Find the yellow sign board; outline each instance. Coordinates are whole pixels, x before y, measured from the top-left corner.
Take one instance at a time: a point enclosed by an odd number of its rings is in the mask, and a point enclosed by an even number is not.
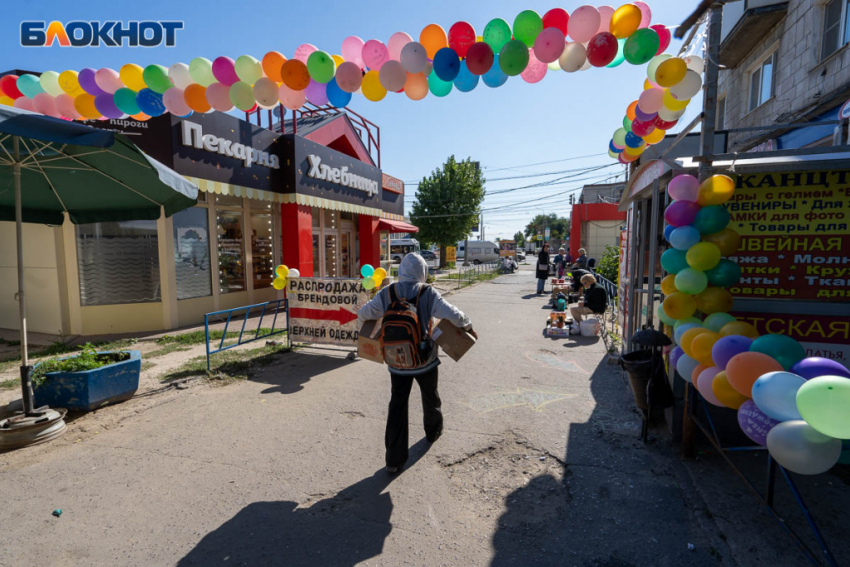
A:
[[[457,259],[457,247],[446,247],[446,261],[450,263],[456,263]]]

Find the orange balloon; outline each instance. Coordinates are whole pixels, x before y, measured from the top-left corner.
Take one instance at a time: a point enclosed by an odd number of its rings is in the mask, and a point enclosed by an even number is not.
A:
[[[143,122],[148,120],[152,117],[144,113],[140,113],[135,115],[131,115],[131,116],[134,120]]]
[[[310,76],[306,64],[299,60],[295,59],[289,59],[282,65],[280,73],[282,78],[282,82],[290,89],[296,91],[304,91],[310,83]]]
[[[701,239],[705,242],[713,243],[720,249],[722,256],[734,256],[740,248],[742,242],[742,238],[740,234],[731,228],[727,228],[719,232],[708,235],[704,235]]]
[[[696,367],[692,373],[691,378],[691,383],[698,389],[697,385],[699,376],[702,372],[711,367],[701,364]]]
[[[730,336],[735,335],[744,336],[752,339],[756,339],[760,336],[755,327],[749,323],[741,321],[729,322],[721,328],[720,333],[723,336]]]
[[[727,374],[724,370],[717,374],[712,382],[712,390],[715,396],[721,403],[730,408],[737,410],[749,399],[738,392],[732,387],[728,380]]]
[[[733,309],[733,298],[730,292],[724,288],[716,287],[710,287],[699,294],[695,296],[696,306],[703,313],[707,315],[720,312],[727,313]]]
[[[709,331],[710,332],[701,334],[694,338],[691,344],[692,356],[703,365],[707,367],[711,367],[715,365],[712,356],[712,349],[715,343],[722,338],[721,334]]]
[[[760,377],[767,373],[784,371],[783,366],[770,356],[759,352],[744,352],[735,356],[727,363],[726,370],[728,381],[736,391],[751,399],[753,385]]]
[[[199,84],[193,83],[186,87],[183,94],[185,102],[194,112],[205,113],[210,111],[212,107],[208,102],[206,96],[206,88]]]
[[[633,101],[627,109],[626,115],[630,121],[634,121],[636,118],[636,110],[640,101]]]
[[[85,93],[77,96],[74,100],[74,106],[76,111],[82,116],[87,119],[96,119],[101,117],[101,113],[95,108],[95,96]]]
[[[281,69],[283,65],[287,60],[282,54],[276,51],[270,51],[262,58],[262,67],[266,76],[277,84],[283,83],[283,79],[281,75]]]
[[[662,304],[662,308],[667,315],[673,319],[680,320],[693,316],[697,308],[696,303],[693,296],[680,292],[666,296]]]
[[[429,87],[427,77],[422,73],[416,73],[414,74],[408,73],[404,88],[405,94],[412,100],[420,100],[426,97],[429,91]]]
[[[441,49],[448,46],[447,35],[444,29],[439,24],[430,24],[424,28],[420,34],[419,42],[426,50],[427,55],[429,59],[433,60],[437,52]]]
[[[696,337],[702,334],[712,332],[702,327],[694,327],[696,328],[689,329],[683,334],[679,345],[685,353],[692,358],[696,358],[692,349],[693,343]]]
[[[661,291],[665,296],[670,295],[677,292],[678,290],[675,285],[675,274],[670,274],[661,280]]]

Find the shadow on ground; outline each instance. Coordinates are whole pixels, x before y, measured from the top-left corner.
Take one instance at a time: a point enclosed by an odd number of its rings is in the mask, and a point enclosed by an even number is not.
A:
[[[381,554],[386,539],[392,530],[391,517],[393,505],[390,493],[385,491],[396,477],[388,474],[382,467],[372,475],[328,498],[301,505],[294,501],[258,502],[246,506],[236,516],[205,536],[177,565],[181,567],[198,566],[255,566],[284,565],[294,567],[344,567],[353,566]],[[411,448],[407,468],[411,467],[426,454],[430,445],[423,438]]]
[[[338,356],[331,356],[327,354],[317,354],[308,352],[292,351],[278,364],[261,369],[251,374],[250,381],[271,385],[261,393],[265,394],[278,393],[285,395],[296,393],[304,389],[304,385],[312,379],[323,374],[332,372],[353,363],[344,356],[348,353],[340,352]]]

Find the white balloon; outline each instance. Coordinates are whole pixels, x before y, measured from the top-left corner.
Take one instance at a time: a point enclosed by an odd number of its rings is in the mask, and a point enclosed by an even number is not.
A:
[[[842,450],[842,441],[824,435],[818,432],[804,421],[800,420],[782,422],[769,431],[767,438],[767,447],[772,457],[783,467],[795,473],[806,475],[814,475],[824,473],[833,467],[839,460]]]
[[[389,92],[397,92],[403,89],[407,79],[407,73],[400,62],[393,60],[389,60],[381,66],[379,73],[379,80],[382,86]]]
[[[551,71],[557,71],[561,70],[560,63],[558,60],[555,61],[548,64],[548,69]]]
[[[578,72],[587,62],[587,55],[586,48],[581,43],[575,42],[568,42],[558,61],[560,68],[569,73]]]
[[[694,71],[700,75],[702,75],[704,71],[705,65],[705,61],[701,57],[694,55],[689,56],[684,58],[684,59],[688,68]]]
[[[189,71],[189,66],[184,63],[175,63],[169,68],[168,73],[169,78],[176,88],[183,90],[194,83]]]
[[[362,81],[362,74],[361,69],[356,62],[345,61],[337,68],[335,77],[339,88],[345,92],[351,93],[355,92],[360,88]]]
[[[301,276],[299,269],[295,269],[294,268],[289,270],[288,277],[291,278],[297,278]]]
[[[684,115],[687,109],[683,109],[679,111],[672,111],[666,108],[659,109],[658,115],[661,119],[668,122],[672,122],[676,121]]]
[[[276,83],[267,77],[262,77],[254,84],[253,89],[254,95],[258,105],[262,108],[269,109],[276,107],[279,103],[278,87]]]
[[[698,94],[702,87],[702,78],[700,74],[694,71],[689,69],[681,82],[669,89],[672,98],[681,101],[689,100]]]
[[[425,71],[428,60],[426,49],[418,42],[408,42],[401,50],[400,61],[405,71],[413,74]]]

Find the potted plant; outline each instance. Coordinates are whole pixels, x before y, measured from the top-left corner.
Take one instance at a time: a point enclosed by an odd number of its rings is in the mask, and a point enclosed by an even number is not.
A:
[[[34,369],[32,381],[36,405],[46,405],[65,408],[74,411],[90,411],[106,405],[131,399],[138,388],[141,368],[141,356],[139,351],[112,351],[98,352],[91,344],[86,344],[80,353],[70,357],[49,359],[41,363]]]

